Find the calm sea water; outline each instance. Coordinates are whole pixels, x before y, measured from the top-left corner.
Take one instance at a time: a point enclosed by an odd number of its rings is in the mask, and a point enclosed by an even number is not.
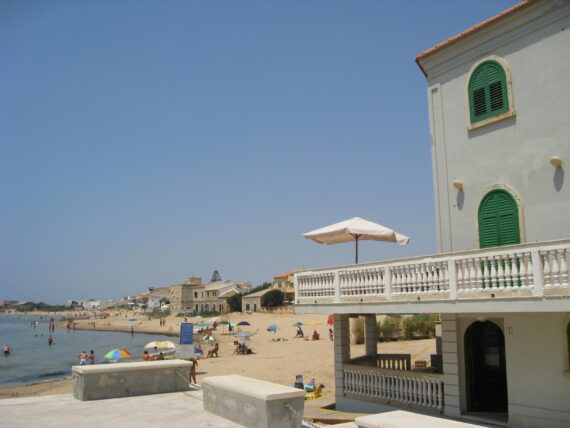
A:
[[[122,333],[118,332],[106,332],[62,329],[58,328],[52,334],[54,345],[48,346],[48,333],[49,317],[16,317],[0,315],[0,347],[7,343],[13,351],[9,356],[0,355],[0,385],[4,386],[8,385],[25,384],[52,379],[67,377],[71,376],[71,366],[79,364],[78,354],[83,351],[95,350],[96,363],[104,362],[103,356],[109,351],[115,348],[125,348],[133,355],[133,360],[141,360],[144,349],[144,345],[153,340],[173,340],[176,344],[177,338],[170,338],[160,335]],[[33,320],[39,321],[37,329],[29,326]]]

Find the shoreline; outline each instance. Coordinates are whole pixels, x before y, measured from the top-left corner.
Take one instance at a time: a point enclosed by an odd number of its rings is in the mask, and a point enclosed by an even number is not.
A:
[[[335,372],[334,367],[334,342],[328,339],[329,328],[326,323],[328,317],[318,314],[306,314],[230,313],[216,318],[237,324],[247,321],[249,325],[239,327],[244,331],[249,331],[253,334],[247,342],[248,346],[253,352],[247,355],[237,355],[234,334],[238,332],[229,333],[227,326],[221,326],[211,333],[219,345],[219,358],[200,358],[196,372],[198,383],[202,383],[204,377],[236,374],[284,385],[294,384],[297,375],[302,375],[304,379],[314,379],[319,383],[324,384],[323,397],[334,399]],[[132,327],[135,333],[144,333],[175,337],[179,335],[179,324],[185,320],[181,317],[167,316],[161,322],[159,318],[149,318],[143,314],[124,311],[112,314],[106,318],[78,319],[74,321],[76,330],[108,331],[113,332],[130,333]],[[0,399],[44,395],[73,394],[73,381],[69,378],[60,379],[40,381],[36,380],[26,385],[0,387]],[[410,354],[412,361],[428,359],[429,355],[435,352],[435,338],[409,341],[383,342],[377,343],[378,353],[403,353]],[[195,331],[194,341],[202,346],[205,355],[213,346],[213,342],[203,339],[201,334]],[[353,343],[351,345],[351,359],[366,354],[365,345]],[[306,335],[304,339],[295,338],[296,332],[294,325],[299,321],[303,322]],[[312,341],[309,336],[314,329],[320,334],[321,340]],[[198,323],[213,320],[192,317],[188,317],[188,322]],[[66,323],[57,322],[56,330],[66,330]],[[266,329],[272,324],[278,324],[278,332],[273,332]],[[38,312],[21,316],[39,317]],[[67,314],[58,314],[58,318]]]

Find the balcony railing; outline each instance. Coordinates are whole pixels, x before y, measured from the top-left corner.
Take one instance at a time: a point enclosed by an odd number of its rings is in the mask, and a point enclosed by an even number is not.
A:
[[[443,374],[430,374],[406,371],[382,369],[350,364],[344,364],[343,369],[343,376],[344,394],[348,396],[388,402],[395,402],[432,409],[442,410],[444,405],[443,398]]]
[[[367,301],[401,301],[479,299],[489,293],[497,293],[503,297],[539,297],[551,295],[568,295],[569,283],[569,270],[570,240],[562,240],[513,246],[412,258],[308,271],[295,274],[296,303],[339,303],[361,301],[365,296]]]

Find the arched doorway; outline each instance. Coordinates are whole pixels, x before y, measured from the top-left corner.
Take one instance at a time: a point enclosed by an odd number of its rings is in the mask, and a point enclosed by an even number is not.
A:
[[[520,230],[519,223],[518,206],[515,200],[510,193],[502,189],[496,189],[486,194],[482,200],[478,210],[479,240],[480,248],[494,247],[506,245],[520,244]]]
[[[505,349],[505,344],[503,332],[495,323],[488,321],[477,321],[467,328],[464,339],[467,388],[467,412],[488,412],[507,413],[508,407]]]

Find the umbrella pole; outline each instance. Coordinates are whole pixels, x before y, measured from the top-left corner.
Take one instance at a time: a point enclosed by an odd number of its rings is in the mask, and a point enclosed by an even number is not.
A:
[[[359,235],[355,235],[355,245],[356,249],[355,264],[358,264],[358,260],[359,242]]]

